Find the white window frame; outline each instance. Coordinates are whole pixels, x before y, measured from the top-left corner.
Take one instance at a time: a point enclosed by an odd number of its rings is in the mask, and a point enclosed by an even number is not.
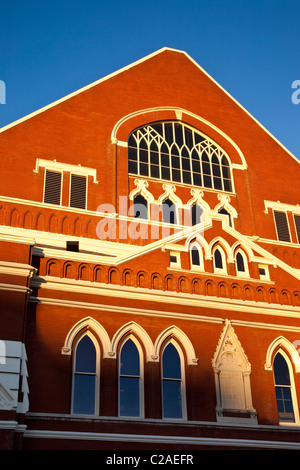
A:
[[[170,251],[169,254],[169,266],[173,268],[177,268],[181,269],[181,260],[180,253],[178,252]],[[176,257],[176,261],[171,261],[171,256],[174,257]]]
[[[227,274],[227,262],[224,249],[218,244],[213,248],[212,253],[214,270],[214,273],[219,274]],[[221,255],[223,268],[220,268],[216,267],[215,262],[215,251],[218,250],[219,250]]]
[[[265,274],[260,274],[259,272],[260,279],[263,280],[270,280],[269,267],[268,265],[263,264],[259,264],[258,267],[258,269],[263,269],[265,270]]]
[[[195,271],[204,272],[204,261],[202,248],[196,240],[189,245],[190,262],[191,270]],[[194,247],[196,247],[198,251],[199,255],[200,265],[197,265],[193,264],[192,253],[193,246]]]
[[[74,404],[74,383],[76,360],[77,349],[79,342],[85,337],[83,336],[88,336],[93,343],[96,351],[96,361],[95,384],[95,397],[94,410],[94,414],[87,414],[89,415],[79,414],[77,416],[99,416],[100,387],[100,348],[98,343],[96,339],[93,334],[89,331],[84,331],[76,340],[73,350],[72,376],[72,389],[71,410],[71,414],[77,415],[73,410]]]
[[[249,272],[248,258],[247,257],[245,253],[242,249],[238,249],[235,253],[235,259],[236,271],[236,275],[239,277],[250,277]],[[245,271],[240,271],[238,270],[237,259],[237,255],[240,254],[243,258],[244,263]]]

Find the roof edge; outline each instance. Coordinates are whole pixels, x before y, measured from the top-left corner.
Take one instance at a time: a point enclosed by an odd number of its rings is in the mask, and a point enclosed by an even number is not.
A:
[[[290,156],[300,165],[300,160],[289,150],[261,123],[242,105],[225,89],[185,51],[165,46],[147,55],[142,58],[107,75],[59,99],[5,126],[0,129],[0,133],[5,131],[57,105],[105,81],[150,59],[153,57],[166,51],[171,51],[183,54],[203,73],[217,86],[235,103],[263,130]]]

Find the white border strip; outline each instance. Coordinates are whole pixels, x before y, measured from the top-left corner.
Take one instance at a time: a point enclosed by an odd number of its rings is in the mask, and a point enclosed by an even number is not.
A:
[[[139,435],[133,434],[102,433],[82,432],[52,431],[48,430],[27,430],[23,433],[25,438],[55,439],[74,440],[84,440],[112,442],[139,443],[150,443],[174,445],[211,446],[237,447],[250,448],[273,449],[300,450],[300,443],[296,442],[272,441],[244,439],[210,438],[178,436]]]

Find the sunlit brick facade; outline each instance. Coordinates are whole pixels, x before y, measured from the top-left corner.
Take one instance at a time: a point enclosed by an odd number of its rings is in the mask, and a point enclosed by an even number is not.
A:
[[[4,449],[171,449],[182,450],[205,449],[284,448],[299,449],[300,347],[300,228],[299,161],[184,52],[165,48],[0,130],[0,310],[0,446]]]

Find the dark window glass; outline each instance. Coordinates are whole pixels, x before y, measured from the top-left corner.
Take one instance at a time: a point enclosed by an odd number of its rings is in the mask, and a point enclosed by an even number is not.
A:
[[[175,182],[227,191],[232,191],[231,179],[229,162],[221,150],[217,147],[208,139],[198,134],[198,132],[178,122],[164,122],[148,125],[133,132],[128,140],[128,150],[129,172],[135,174],[168,180]],[[138,166],[132,163],[136,161],[140,162]],[[154,166],[147,167],[147,163]],[[156,167],[160,166],[160,172]],[[158,157],[160,154],[160,163]]]
[[[195,204],[191,207],[191,211],[192,225],[195,225],[201,222],[201,218],[203,211],[201,207],[199,205]]]
[[[223,267],[223,262],[221,253],[219,249],[216,249],[214,253],[214,255],[215,267],[218,268],[222,269]]]
[[[241,253],[237,253],[236,259],[236,263],[237,269],[239,272],[245,272],[245,268],[244,259]]]
[[[140,194],[134,197],[134,217],[138,218],[147,219],[148,219],[148,211],[147,204],[148,206],[147,200]]]
[[[95,347],[91,339],[86,334],[79,342],[76,349],[73,389],[73,413],[80,414],[94,414],[95,410],[95,395],[96,373],[96,352]]]
[[[200,266],[200,257],[198,247],[194,245],[192,248],[192,253],[191,251],[192,257],[192,264],[195,266]]]
[[[162,385],[163,403],[163,418],[182,418],[182,385],[180,357],[174,345],[170,343],[166,347],[163,353],[162,364],[162,373],[163,381]]]
[[[139,353],[136,346],[132,340],[128,339],[122,346],[120,360],[120,376],[119,389],[120,395],[119,400],[120,416],[140,416],[140,360]]]
[[[277,403],[278,413],[280,421],[291,422],[295,422],[291,390],[291,385],[289,371],[288,366],[283,356],[278,352],[275,357],[273,366],[274,370],[275,388],[276,397]]]
[[[176,207],[173,203],[173,202],[168,199],[164,201],[162,205],[163,213],[163,221],[166,223],[172,224],[176,224],[177,223],[176,216]]]

